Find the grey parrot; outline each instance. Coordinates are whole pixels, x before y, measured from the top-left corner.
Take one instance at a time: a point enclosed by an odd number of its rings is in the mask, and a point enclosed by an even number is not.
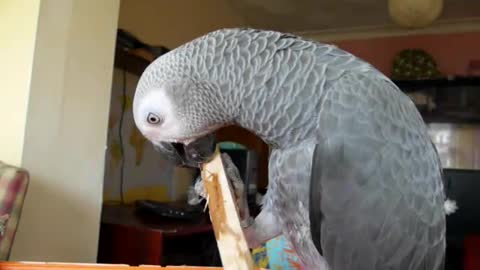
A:
[[[387,77],[368,63],[335,46],[305,39],[292,34],[247,28],[243,29],[221,29],[203,35],[159,57],[146,68],[138,83],[133,102],[134,121],[141,133],[162,153],[184,166],[196,166],[210,159],[215,147],[214,131],[226,125],[238,125],[254,133],[266,142],[272,150],[269,160],[269,182],[262,209],[255,219],[245,225],[244,234],[251,248],[282,234],[287,237],[306,269],[359,270],[442,270],[445,264],[447,199],[445,194],[440,159],[428,133],[428,129],[413,102]]]

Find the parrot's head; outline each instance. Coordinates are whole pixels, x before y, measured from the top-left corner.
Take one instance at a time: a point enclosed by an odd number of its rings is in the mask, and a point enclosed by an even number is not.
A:
[[[209,92],[213,86],[206,83],[198,83],[192,80],[182,79],[171,79],[153,83],[145,84],[141,82],[150,75],[148,69],[142,76],[136,91],[133,104],[133,113],[135,124],[140,131],[154,146],[162,154],[179,165],[197,167],[211,158],[215,152],[216,144],[213,132],[221,126],[224,121],[213,105],[214,101],[209,99]]]

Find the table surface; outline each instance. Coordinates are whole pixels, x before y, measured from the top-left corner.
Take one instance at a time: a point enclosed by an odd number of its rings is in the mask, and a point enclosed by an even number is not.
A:
[[[220,270],[224,268],[220,267],[207,267],[185,266],[168,266],[164,267],[156,265],[151,265],[131,266],[123,264],[101,264],[63,263],[38,262],[0,262],[0,269],[5,270]]]
[[[159,216],[160,215],[147,214],[137,211],[135,205],[111,205],[105,204],[102,208],[102,213],[101,222],[105,224],[109,224],[130,227],[135,227],[135,228],[159,232],[166,236],[173,235],[171,236],[186,235],[211,231],[213,230],[208,214],[206,213],[196,220],[188,221],[190,220],[182,220]]]

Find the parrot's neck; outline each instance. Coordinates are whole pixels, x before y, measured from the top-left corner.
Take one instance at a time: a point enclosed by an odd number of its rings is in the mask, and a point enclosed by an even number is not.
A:
[[[301,47],[315,49],[317,45],[275,32],[264,32],[252,33],[237,30],[215,32],[186,45],[171,56],[164,57],[165,65],[163,73],[166,77],[169,71],[183,70],[184,77],[192,77],[195,81],[214,82],[215,87],[208,87],[204,107],[213,110],[206,114],[215,121],[210,121],[218,124],[233,123],[253,132],[269,144],[275,147],[282,147],[310,138],[315,132],[317,123],[316,119],[319,112],[321,101],[325,95],[324,90],[325,83],[330,76],[325,76],[325,65],[310,69],[306,73],[300,60],[301,50],[297,50],[295,54],[283,52],[282,47],[295,45]],[[267,47],[266,40],[273,40]],[[312,64],[317,59],[310,58]],[[321,50],[328,52],[331,48]]]
[[[299,112],[296,117],[289,113],[289,108],[279,104],[275,104],[262,106],[258,106],[254,103],[247,102],[243,102],[235,123],[243,128],[248,130],[260,137],[265,143],[275,148],[282,148],[305,140],[314,135],[316,123],[314,114],[309,116],[305,113]],[[311,110],[306,108],[306,111],[313,111]]]
[[[274,32],[260,32],[253,34],[242,33],[242,31],[228,31],[224,37],[221,32],[210,35],[207,39],[199,41],[203,46],[192,44],[192,50],[200,53],[191,53],[193,65],[196,76],[202,80],[216,82],[220,104],[216,107],[227,116],[227,120],[248,130],[255,134],[273,147],[282,148],[312,138],[316,133],[321,104],[326,94],[325,90],[330,80],[337,77],[325,73],[327,64],[319,63],[313,68],[306,69],[307,64],[303,62],[300,49],[288,51],[281,49],[286,46],[296,46],[315,51],[319,45]],[[325,54],[334,48],[328,46],[320,49],[317,55]],[[310,67],[319,59],[308,56]],[[266,47],[265,40],[275,40]],[[237,46],[246,43],[250,46]],[[187,74],[191,73],[189,69]]]
[[[232,100],[231,96],[239,97],[238,103],[233,106],[237,108],[233,120],[234,123],[254,133],[268,144],[274,148],[282,148],[308,139],[315,135],[315,132],[318,121],[316,121],[319,110],[324,94],[322,90],[314,91],[307,89],[301,93],[291,93],[281,88],[271,88],[265,85],[248,94],[248,92],[238,88],[232,89],[230,95],[227,91],[223,92],[224,97],[223,100],[227,101]],[[273,80],[276,78],[272,77],[268,80]],[[235,93],[240,90],[242,94]]]

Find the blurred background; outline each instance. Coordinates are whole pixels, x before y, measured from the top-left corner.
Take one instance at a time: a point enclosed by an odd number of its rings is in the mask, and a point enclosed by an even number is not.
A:
[[[140,75],[151,61],[186,42],[214,30],[233,27],[250,27],[290,32],[312,40],[334,44],[369,62],[390,77],[417,105],[429,127],[431,136],[439,152],[448,182],[448,195],[458,203],[460,209],[448,218],[448,242],[447,269],[480,269],[480,202],[476,192],[480,191],[480,3],[475,0],[393,0],[385,1],[363,0],[264,0],[188,0],[174,1],[150,0],[0,0],[0,72],[3,83],[0,98],[0,118],[4,128],[1,134],[0,160],[29,172],[28,189],[22,193],[17,208],[4,208],[5,213],[16,213],[20,223],[10,224],[6,256],[12,260],[154,264],[219,265],[219,257],[208,216],[203,210],[203,202],[188,204],[189,191],[198,175],[196,170],[176,167],[153,150],[134,125],[131,111],[134,91]],[[251,212],[258,213],[260,201],[268,186],[268,146],[248,131],[227,126],[216,133],[222,150],[231,155],[247,185]],[[32,241],[43,245],[40,249]]]

